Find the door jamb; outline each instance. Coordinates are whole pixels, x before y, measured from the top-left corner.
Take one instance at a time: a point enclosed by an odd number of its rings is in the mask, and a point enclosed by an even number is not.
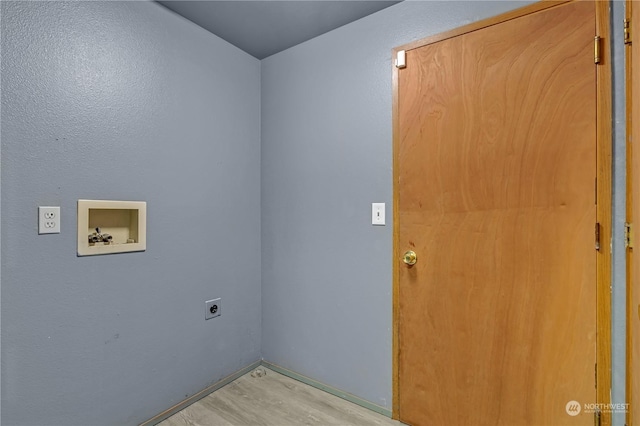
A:
[[[612,174],[612,122],[611,53],[608,44],[610,43],[609,2],[596,1],[596,35],[600,36],[602,45],[601,60],[596,69],[597,93],[597,150],[596,219],[600,226],[600,239],[605,242],[600,251],[596,252],[597,263],[596,316],[596,404],[610,404],[611,382],[611,247],[611,242]],[[392,418],[399,419],[399,271],[400,263],[398,197],[397,185],[399,174],[397,161],[399,150],[399,134],[398,85],[399,69],[393,65],[392,89],[393,93],[392,109],[393,125],[393,254],[392,262],[393,276],[392,377]],[[413,49],[471,32],[566,3],[568,0],[542,1],[445,32],[397,47],[391,53],[395,59],[398,52]],[[611,425],[611,413],[603,412],[601,416],[601,425]]]
[[[627,406],[626,425],[633,425],[636,411],[633,402],[633,393],[632,378],[638,361],[633,359],[633,345],[637,336],[633,336],[634,324],[632,318],[635,310],[634,291],[638,287],[633,284],[640,278],[633,275],[633,249],[635,236],[627,234],[625,238],[629,244],[625,247],[626,269],[626,376],[625,391]],[[635,187],[632,180],[635,176],[636,164],[633,155],[632,141],[633,129],[633,120],[632,95],[633,91],[632,82],[632,44],[625,44],[626,121],[626,224],[634,223],[634,199],[633,194]],[[625,0],[625,19],[629,20],[632,28],[637,28],[639,23],[635,21],[632,11],[632,0]]]

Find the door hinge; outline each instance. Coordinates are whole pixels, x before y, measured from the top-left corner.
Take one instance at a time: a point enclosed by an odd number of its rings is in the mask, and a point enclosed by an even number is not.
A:
[[[601,411],[598,409],[597,408],[594,412],[594,426],[601,426]]]
[[[633,224],[631,223],[625,223],[624,228],[625,226],[624,233],[625,248],[633,248]]]
[[[595,36],[594,39],[594,60],[595,64],[600,64],[601,60],[601,40],[600,36]]]
[[[595,248],[598,252],[600,249],[600,225],[601,224],[597,223],[595,225]]]
[[[405,50],[402,50],[397,52],[395,63],[396,68],[401,69],[406,68],[406,54]]]
[[[632,44],[631,39],[630,20],[628,19],[624,19],[624,44]]]
[[[597,363],[595,363],[594,366],[594,388],[598,389],[597,388]]]

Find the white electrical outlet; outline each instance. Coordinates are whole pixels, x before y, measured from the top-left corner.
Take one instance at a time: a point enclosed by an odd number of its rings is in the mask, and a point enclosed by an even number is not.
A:
[[[221,298],[205,301],[205,320],[207,320],[221,315]]]
[[[39,234],[45,234],[60,233],[60,207],[40,206],[38,215],[39,217]]]

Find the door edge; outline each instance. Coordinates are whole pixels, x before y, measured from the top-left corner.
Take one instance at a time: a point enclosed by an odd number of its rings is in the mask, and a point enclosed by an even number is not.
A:
[[[597,194],[597,221],[600,225],[602,242],[604,241],[603,249],[597,251],[596,328],[596,404],[609,404],[611,399],[611,278],[612,204],[612,85],[610,6],[610,1],[596,1],[596,35],[601,37],[603,49],[600,63],[596,65],[597,103],[596,111],[597,123]],[[601,425],[611,425],[611,413],[606,410],[601,413]]]

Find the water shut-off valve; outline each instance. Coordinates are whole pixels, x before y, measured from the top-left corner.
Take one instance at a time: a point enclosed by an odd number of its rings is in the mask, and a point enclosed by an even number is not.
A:
[[[91,244],[95,244],[101,242],[106,244],[110,244],[112,242],[113,238],[110,234],[106,233],[101,233],[99,227],[95,228],[95,232],[88,236],[90,245]]]

